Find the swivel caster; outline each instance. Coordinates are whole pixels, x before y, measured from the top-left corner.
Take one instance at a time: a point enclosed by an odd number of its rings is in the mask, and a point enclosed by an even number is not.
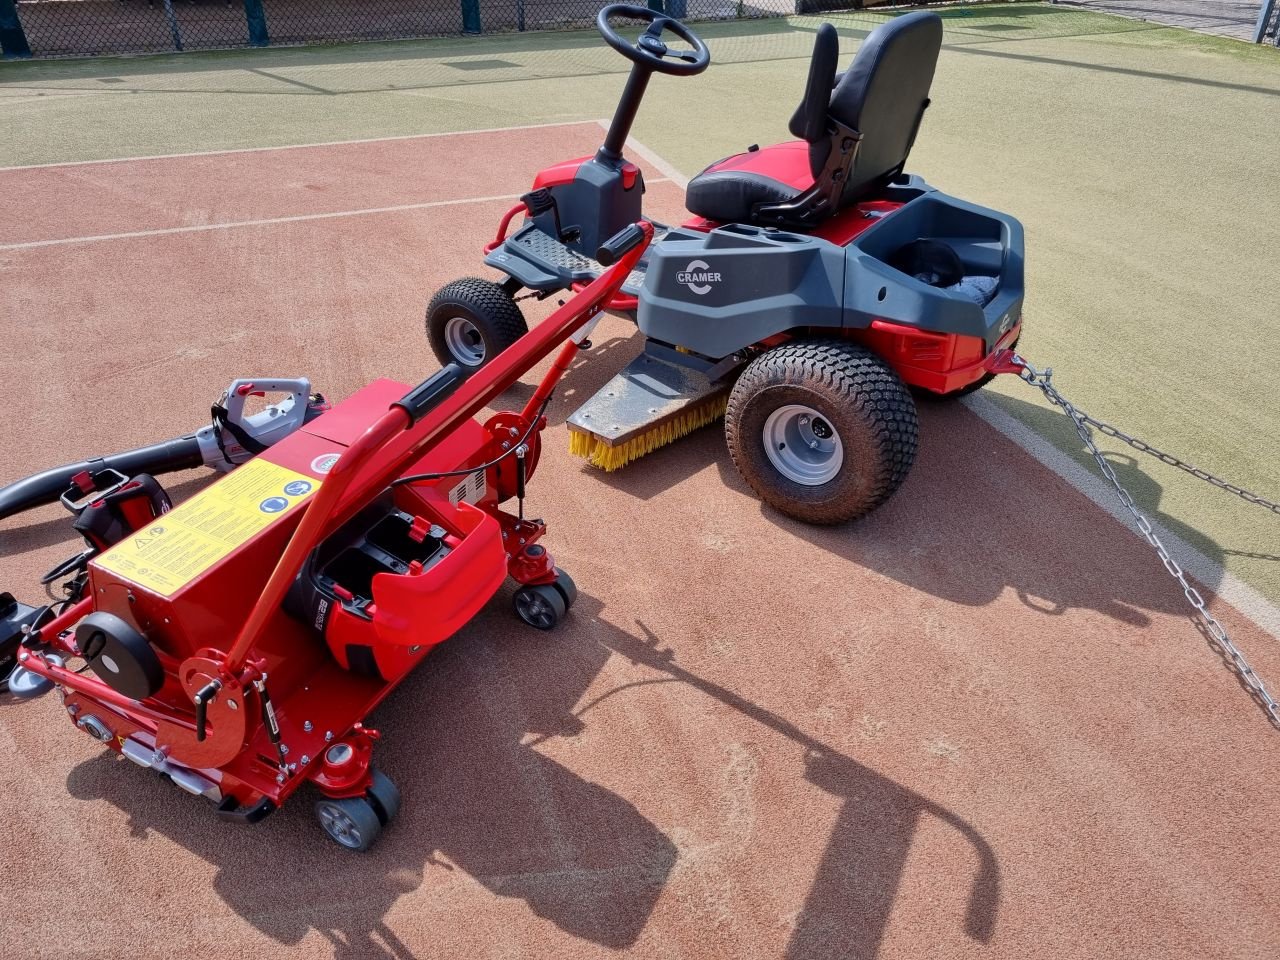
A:
[[[537,629],[547,631],[553,629],[566,613],[568,605],[564,594],[554,584],[535,584],[521,587],[513,596],[514,610],[523,622]]]
[[[377,839],[383,828],[395,817],[400,805],[399,791],[383,773],[375,769],[372,773],[373,779],[364,797],[332,798],[325,797],[315,803],[315,812],[322,829],[332,839],[345,848],[359,852],[367,851]]]
[[[565,601],[567,607],[572,607],[576,601],[578,594],[576,585],[567,572],[557,567],[556,572],[556,579],[553,585],[561,594]]]

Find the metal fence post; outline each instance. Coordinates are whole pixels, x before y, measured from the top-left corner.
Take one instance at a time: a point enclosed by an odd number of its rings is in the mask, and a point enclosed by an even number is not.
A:
[[[1261,0],[1259,12],[1252,41],[1260,44],[1265,40],[1274,7],[1275,0]],[[1280,30],[1278,30],[1278,41],[1280,41]]]
[[[0,52],[6,58],[27,58],[33,56],[16,10],[15,0],[0,0]]]
[[[461,9],[464,34],[475,35],[482,33],[482,27],[479,0],[461,0]]]
[[[244,5],[250,46],[264,47],[269,45],[269,37],[265,12],[262,0],[244,0]]]
[[[163,7],[167,22],[170,29],[172,40],[177,51],[184,51],[179,25],[173,10],[171,0],[163,0]]]

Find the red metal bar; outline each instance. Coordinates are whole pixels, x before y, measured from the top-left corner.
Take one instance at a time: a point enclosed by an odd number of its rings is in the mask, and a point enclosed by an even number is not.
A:
[[[408,413],[395,405],[342,454],[315,495],[297,509],[306,511],[231,650],[222,661],[225,671],[236,673],[283,601],[306,557],[325,537],[432,446],[478,412],[594,316],[616,293],[644,252],[654,232],[650,223],[639,223],[644,239],[620,258],[618,262],[544,321],[469,377],[453,394],[410,428]],[[359,484],[351,483],[371,455],[395,444],[399,433],[406,435],[383,468],[362,476]]]
[[[92,598],[84,598],[65,610],[53,620],[39,628],[39,634],[43,641],[56,648],[72,654],[78,653],[73,643],[61,640],[59,635],[73,626],[81,619],[93,610]]]
[[[410,421],[409,414],[401,407],[393,406],[358,438],[339,458],[307,505],[303,516],[236,641],[223,660],[223,668],[230,673],[237,672],[271,616],[280,605],[305,559],[322,538],[326,520],[336,508],[365,460],[406,428]]]
[[[27,660],[19,660],[23,668],[46,678],[70,691],[89,697],[95,701],[119,710],[135,722],[147,727],[154,733],[159,722],[163,721],[194,730],[194,723],[172,713],[155,709],[117,692],[98,679],[73,672],[49,662],[37,653],[32,652]]]
[[[526,424],[531,424],[534,418],[538,416],[540,409],[568,368],[581,347],[579,343],[570,340],[562,348],[554,363],[522,410],[521,416]]]
[[[511,220],[517,215],[528,210],[527,205],[522,201],[506,212],[499,225],[495,240],[484,247],[484,252],[488,254],[504,243]]]

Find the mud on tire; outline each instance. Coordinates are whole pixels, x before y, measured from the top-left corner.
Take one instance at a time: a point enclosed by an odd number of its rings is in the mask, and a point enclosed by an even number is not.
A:
[[[432,297],[426,312],[426,331],[432,351],[442,365],[455,361],[467,375],[478,369],[514,343],[528,331],[527,323],[511,295],[498,284],[479,278],[469,277],[453,281],[443,287]]]
[[[865,347],[841,340],[793,341],[774,348],[755,359],[740,376],[731,393],[725,420],[726,440],[736,468],[760,498],[784,514],[809,523],[835,524],[863,516],[887,500],[900,486],[914,462],[918,441],[918,423],[915,405],[907,387],[884,361]],[[818,412],[836,432],[844,456],[837,473],[828,481],[809,485],[787,477],[774,463],[765,449],[765,430],[771,414],[789,405],[800,405]]]

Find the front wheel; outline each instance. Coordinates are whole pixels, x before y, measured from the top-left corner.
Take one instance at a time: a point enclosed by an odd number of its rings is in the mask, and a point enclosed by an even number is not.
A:
[[[834,524],[861,517],[887,500],[902,483],[913,464],[918,440],[918,420],[911,394],[893,370],[874,352],[845,340],[791,341],[762,354],[746,368],[731,391],[725,421],[726,441],[737,469],[760,498],[784,514],[811,524]]]
[[[430,301],[426,314],[426,330],[432,351],[441,364],[457,363],[466,375],[473,372],[521,338],[528,330],[526,321],[508,291],[498,284],[479,278],[465,278],[451,282],[440,289]]]

